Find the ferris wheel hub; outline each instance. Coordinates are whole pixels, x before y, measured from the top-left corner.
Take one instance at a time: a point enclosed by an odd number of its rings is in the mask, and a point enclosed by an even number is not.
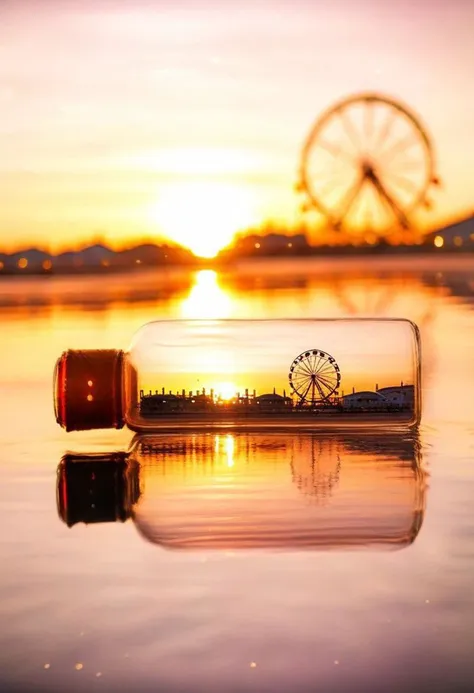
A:
[[[362,173],[364,177],[370,179],[374,177],[375,175],[375,168],[371,161],[365,160],[362,163]]]

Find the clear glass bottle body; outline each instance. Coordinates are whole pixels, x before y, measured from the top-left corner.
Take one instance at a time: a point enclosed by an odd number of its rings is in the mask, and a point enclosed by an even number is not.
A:
[[[124,421],[136,432],[149,432],[165,426],[169,428],[248,427],[318,429],[373,427],[408,428],[416,426],[420,418],[420,348],[418,330],[411,322],[404,320],[272,320],[160,321],[145,325],[136,335],[124,359],[123,374]]]

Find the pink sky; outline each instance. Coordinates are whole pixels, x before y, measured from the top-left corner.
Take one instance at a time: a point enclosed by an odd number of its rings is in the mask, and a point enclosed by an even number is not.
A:
[[[317,114],[339,98],[357,91],[378,90],[405,101],[423,118],[436,144],[439,173],[445,185],[435,195],[436,209],[419,217],[420,224],[433,224],[473,210],[471,167],[474,160],[474,92],[472,88],[474,4],[466,0],[381,2],[365,0],[234,2],[98,0],[1,0],[0,13],[0,237],[2,248],[31,243],[53,247],[80,243],[100,233],[112,243],[146,235],[173,234],[188,218],[172,219],[175,206],[197,208],[197,226],[214,191],[223,190],[230,228],[271,218],[292,221],[297,217],[298,201],[293,189],[301,144]],[[197,182],[202,205],[189,192]]]

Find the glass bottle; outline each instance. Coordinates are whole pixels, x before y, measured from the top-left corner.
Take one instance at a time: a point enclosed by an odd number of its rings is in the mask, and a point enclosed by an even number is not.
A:
[[[267,430],[262,432],[164,433],[136,437],[128,453],[65,455],[58,466],[57,501],[59,516],[68,526],[132,520],[141,536],[151,543],[167,548],[186,549],[345,549],[366,548],[386,550],[408,546],[415,540],[421,528],[426,500],[426,481],[421,462],[419,441],[415,436],[299,433],[292,435]]]
[[[57,422],[68,431],[127,426],[138,433],[163,429],[271,427],[312,430],[326,428],[377,428],[405,429],[417,426],[420,419],[420,341],[417,327],[409,321],[400,319],[371,319],[297,320],[184,320],[152,322],[141,328],[135,336],[128,351],[112,350],[66,351],[57,361],[55,372],[55,409]]]

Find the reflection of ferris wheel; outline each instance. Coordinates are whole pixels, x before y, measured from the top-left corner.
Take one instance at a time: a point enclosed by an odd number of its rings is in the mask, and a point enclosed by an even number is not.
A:
[[[430,186],[440,184],[435,172],[434,157],[431,142],[423,126],[415,115],[404,106],[389,98],[372,93],[353,96],[339,102],[322,114],[311,130],[302,151],[298,189],[306,195],[305,209],[315,208],[327,217],[334,229],[367,230],[382,233],[397,225],[405,230],[409,227],[409,215],[419,206],[431,207],[427,196]]]
[[[289,382],[293,391],[299,399],[299,405],[307,404],[312,406],[327,401],[338,389],[341,377],[339,367],[334,358],[324,351],[318,349],[314,349],[302,353],[291,364],[289,375]]]
[[[319,505],[324,504],[330,499],[334,488],[339,483],[341,464],[338,446],[330,439],[311,437],[310,446],[306,437],[301,440],[294,439],[290,464],[293,482],[302,493],[311,501]]]

